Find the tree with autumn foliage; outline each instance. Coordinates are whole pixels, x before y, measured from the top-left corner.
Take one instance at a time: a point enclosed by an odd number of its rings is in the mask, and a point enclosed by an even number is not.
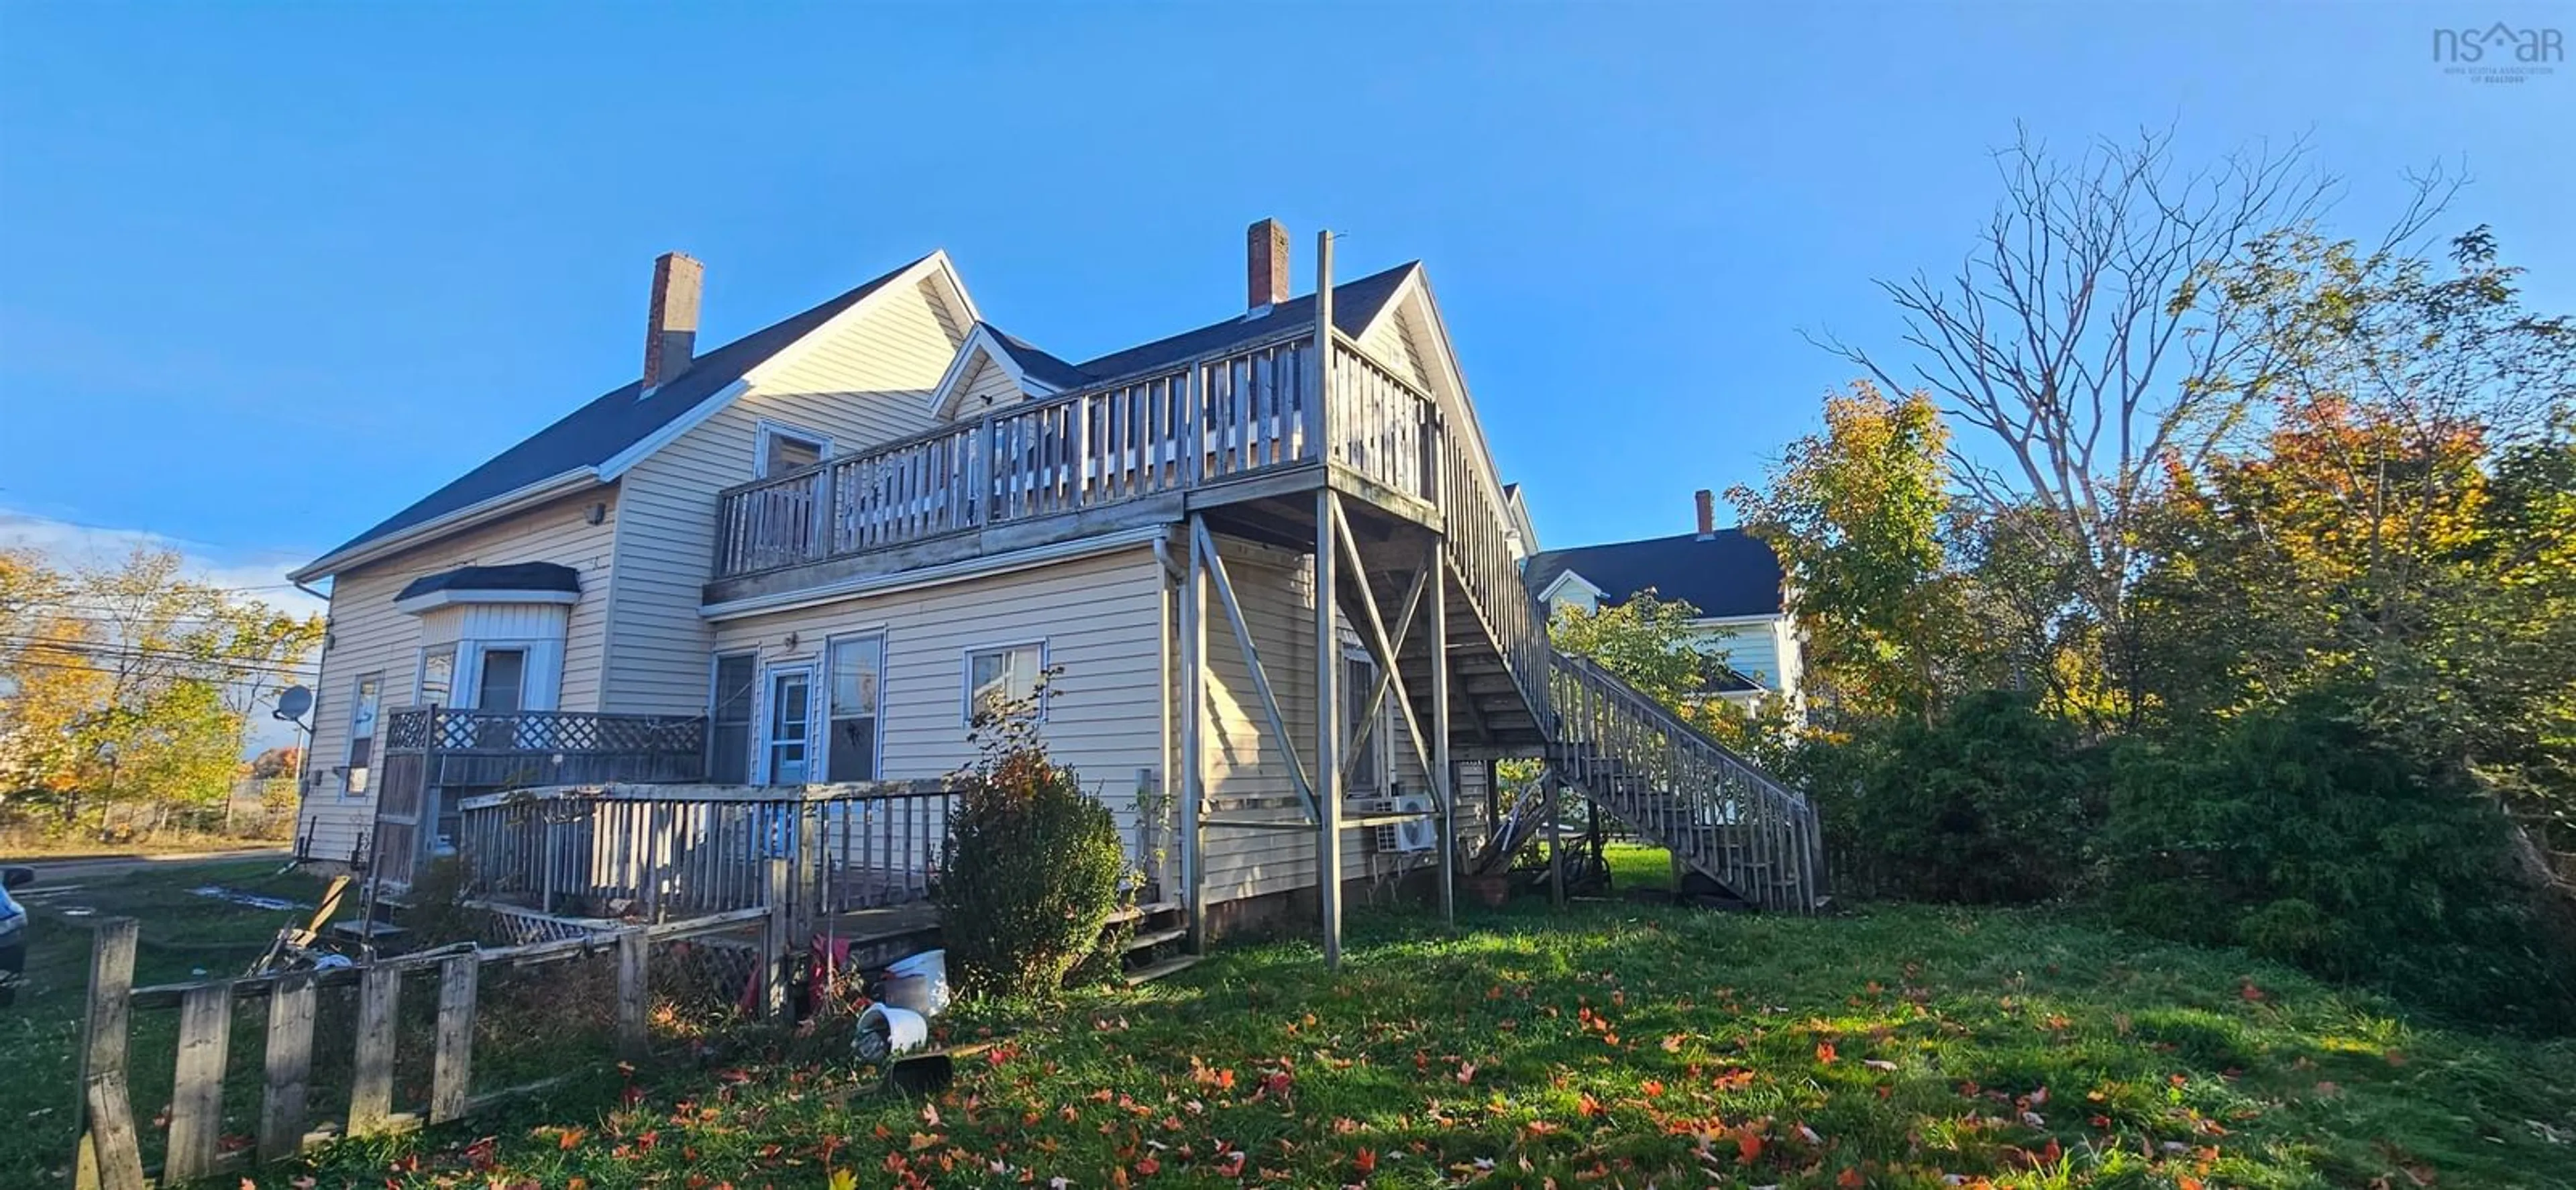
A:
[[[90,824],[105,830],[105,810],[120,806],[172,807],[221,805],[239,770],[248,716],[295,680],[323,634],[322,617],[287,613],[242,593],[190,578],[173,551],[139,550],[117,564],[59,567],[26,550],[0,556],[0,794],[13,809],[46,811],[26,818],[65,829],[100,811]]]
[[[1961,666],[1972,656],[1962,587],[1946,566],[1944,530],[1951,508],[1946,429],[1932,400],[1922,392],[1891,398],[1865,379],[1825,399],[1822,432],[1791,441],[1761,487],[1738,486],[1727,492],[1747,529],[1773,549],[1788,579],[1788,605],[1805,637],[1805,686],[1811,705],[1840,719],[1928,718],[1948,693],[1968,683]]]

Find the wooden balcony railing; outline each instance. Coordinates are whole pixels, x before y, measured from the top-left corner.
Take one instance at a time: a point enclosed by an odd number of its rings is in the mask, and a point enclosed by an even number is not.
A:
[[[785,787],[625,784],[553,787],[492,794],[464,800],[459,850],[470,886],[477,894],[575,916],[637,916],[653,920],[782,904],[810,918],[926,900],[955,811],[955,794],[947,780],[861,782]]]
[[[1435,411],[1415,392],[1377,383],[1340,401],[1328,432],[1316,394],[1312,333],[1191,360],[1177,367],[1089,390],[998,409],[982,418],[726,490],[720,496],[715,577],[721,579],[898,546],[971,529],[1090,509],[1324,460],[1328,435],[1334,460],[1408,495],[1426,499]],[[1354,379],[1384,372],[1344,343],[1341,365]]]
[[[627,715],[561,711],[488,712],[444,707],[412,707],[387,711],[376,780],[377,807],[372,847],[375,877],[392,887],[407,887],[421,858],[436,851],[438,838],[455,842],[456,799],[497,789],[605,781],[691,781],[704,775],[705,723],[703,717]]]

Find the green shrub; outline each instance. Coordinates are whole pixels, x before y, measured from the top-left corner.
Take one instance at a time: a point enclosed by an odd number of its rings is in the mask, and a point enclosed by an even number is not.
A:
[[[2159,935],[2207,944],[2237,946],[2332,978],[2375,985],[2427,1006],[2480,1018],[2544,1024],[2569,1017],[2567,965],[2551,956],[2533,921],[2531,890],[2518,883],[2510,863],[2508,822],[2467,774],[2418,760],[2341,712],[2331,698],[2312,698],[2286,708],[2252,713],[2200,735],[2123,747],[2114,765],[2105,899],[2122,922]]]
[[[1075,968],[1102,948],[1106,921],[1119,908],[1128,859],[1110,810],[1084,792],[1073,769],[1053,764],[1034,731],[1032,709],[1007,707],[978,715],[976,736],[983,757],[960,775],[963,787],[934,898],[941,909],[949,976],[963,994],[1043,998],[1059,991]]]
[[[2014,903],[2048,899],[2076,890],[2085,875],[2090,839],[2100,820],[2100,764],[2070,725],[2037,709],[2035,700],[2014,692],[1990,691],[1967,696],[1935,723],[1914,720],[1876,725],[1844,742],[1809,746],[1794,761],[1789,775],[1817,795],[1834,862],[1834,882],[1846,892],[1965,903]]]

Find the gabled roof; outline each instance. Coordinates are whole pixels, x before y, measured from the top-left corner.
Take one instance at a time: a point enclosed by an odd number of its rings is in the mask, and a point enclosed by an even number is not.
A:
[[[1703,540],[1692,534],[1540,552],[1530,557],[1523,571],[1524,585],[1536,600],[1571,572],[1600,592],[1603,601],[1617,604],[1651,588],[1659,599],[1687,601],[1706,619],[1781,614],[1783,573],[1771,547],[1740,529],[1724,529]]]
[[[1089,383],[1092,377],[1074,365],[988,324],[980,324],[989,329],[998,348],[1010,355],[1023,374],[1060,390],[1078,388]]]
[[[1198,355],[1312,326],[1314,319],[1314,295],[1310,293],[1226,320],[1086,361],[1075,366],[1088,377],[1101,381],[1157,370]],[[1408,277],[1421,268],[1418,260],[1334,286],[1334,327],[1355,337],[1365,332]]]
[[[331,551],[293,576],[299,581],[329,572],[320,568],[358,547],[586,468],[597,468],[687,416],[765,361],[932,257],[923,257],[819,304],[696,357],[688,369],[647,392],[639,380],[607,392]]]

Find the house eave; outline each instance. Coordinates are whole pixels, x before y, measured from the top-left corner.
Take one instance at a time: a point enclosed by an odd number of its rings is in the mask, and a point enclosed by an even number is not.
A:
[[[489,590],[455,590],[443,589],[405,599],[398,599],[395,604],[397,610],[416,615],[441,607],[457,604],[550,604],[569,605],[579,602],[579,592],[544,590],[499,589]]]
[[[302,583],[325,577],[417,547],[442,537],[606,482],[597,466],[581,466],[403,529],[330,553],[285,576],[292,582]]]
[[[1168,525],[1156,524],[906,570],[861,576],[799,589],[701,605],[699,616],[711,622],[762,614],[803,609],[848,599],[908,591],[1147,546],[1168,535]]]

